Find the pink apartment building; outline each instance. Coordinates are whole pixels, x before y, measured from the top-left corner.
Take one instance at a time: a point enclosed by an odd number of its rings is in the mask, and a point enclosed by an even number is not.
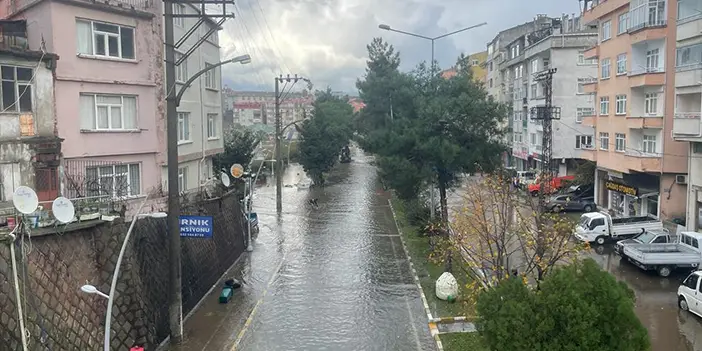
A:
[[[55,72],[55,105],[58,135],[64,139],[63,148],[62,194],[69,197],[105,195],[118,196],[137,196],[144,195],[160,186],[162,157],[158,145],[163,145],[164,127],[163,51],[161,42],[162,6],[160,1],[136,0],[119,0],[106,3],[78,0],[55,1],[45,0],[0,1],[0,17],[12,19],[27,19],[29,45],[36,48],[44,40],[48,52],[56,53],[62,59]]]
[[[586,51],[585,58],[598,60],[598,79],[585,87],[586,92],[595,93],[595,117],[585,117],[583,123],[594,126],[596,143],[591,159],[597,161],[596,182],[596,199],[598,204],[621,215],[650,215],[666,219],[685,217],[686,205],[686,185],[680,181],[688,171],[687,164],[688,146],[672,138],[675,104],[676,54],[676,28],[677,0],[588,0],[583,18],[585,24],[597,26],[599,33],[598,45]]]

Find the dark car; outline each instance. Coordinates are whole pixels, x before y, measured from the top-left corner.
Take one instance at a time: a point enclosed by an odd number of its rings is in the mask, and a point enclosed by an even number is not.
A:
[[[578,196],[571,194],[563,194],[561,195],[557,195],[552,197],[547,204],[547,208],[552,212],[573,211],[590,212],[595,211],[597,207],[594,201],[594,196]]]

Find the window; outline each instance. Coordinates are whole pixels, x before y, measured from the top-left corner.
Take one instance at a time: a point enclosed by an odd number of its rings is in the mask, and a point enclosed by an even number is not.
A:
[[[86,130],[102,130],[106,131],[113,130],[137,130],[137,98],[133,96],[93,94],[80,94],[80,107],[81,129]]]
[[[591,149],[592,147],[592,136],[590,135],[579,135],[577,136],[576,137],[576,143],[575,148],[578,149]]]
[[[516,47],[512,47],[511,50],[511,58],[513,58],[517,56],[516,51]]]
[[[531,62],[531,73],[535,73],[538,72],[538,61],[537,59],[533,59]]]
[[[600,149],[603,150],[608,150],[609,142],[609,133],[605,132],[601,132],[599,133],[600,143]]]
[[[702,3],[698,0],[678,0],[678,6],[677,17],[678,21],[679,21],[694,17],[698,17],[702,15]]]
[[[595,114],[594,108],[590,107],[578,107],[576,110],[576,121],[577,123],[581,123],[583,119],[583,117],[588,116],[594,116]]]
[[[697,284],[699,280],[699,275],[695,274],[691,274],[684,280],[683,285],[684,285],[690,289],[695,290],[697,289]]]
[[[134,28],[104,23],[85,20],[76,20],[77,42],[78,54],[127,59],[135,59],[135,47]]]
[[[117,164],[95,167],[86,167],[87,192],[88,196],[109,196],[114,197],[135,196],[140,195],[141,191],[140,186],[140,164]]]
[[[626,113],[626,104],[627,96],[625,95],[617,95],[615,99],[615,114],[618,115],[625,115]]]
[[[489,65],[489,71],[492,72],[493,70],[493,62],[490,62]]]
[[[606,79],[610,78],[610,72],[611,60],[608,58],[601,60],[601,79]]]
[[[647,51],[646,62],[646,66],[647,72],[657,72],[660,70],[659,65],[659,54],[660,50],[657,48],[655,49],[649,50]]]
[[[217,89],[218,86],[216,80],[216,69],[209,69],[204,73],[205,79],[205,87],[208,88],[213,89]],[[208,63],[205,63],[205,69],[213,67],[214,66]]]
[[[530,144],[532,145],[536,145],[537,143],[536,133],[530,133]]]
[[[471,63],[472,63],[472,66],[477,66],[479,65],[479,61],[477,59],[473,59]]]
[[[698,154],[702,154],[702,143],[697,142],[693,142],[692,145],[692,147],[693,153]]]
[[[629,30],[635,30],[646,27],[663,25],[666,23],[665,14],[666,4],[667,0],[633,0],[630,2],[629,21]]]
[[[615,133],[615,151],[620,152],[624,152],[626,149],[626,134],[622,133]]]
[[[676,51],[676,67],[681,68],[681,67],[698,68],[702,62],[702,44],[695,44],[678,48]]]
[[[603,23],[602,22],[601,35],[601,41],[605,41],[610,39],[611,37],[611,21],[609,20]]]
[[[583,94],[585,93],[585,89],[584,88],[585,82],[580,79],[578,79],[577,85],[577,89],[576,94]]]
[[[488,81],[488,84],[489,88],[493,88],[493,80],[491,77]]]
[[[619,75],[626,74],[627,72],[627,57],[626,53],[617,56],[617,67],[616,74]]]
[[[584,51],[580,51],[578,57],[578,64],[581,65],[596,65],[598,64],[598,60],[595,58],[585,59],[585,56]],[[548,65],[543,65],[546,66]]]
[[[190,142],[190,113],[186,112],[178,112],[178,142]]]
[[[179,82],[185,82],[189,79],[187,67],[188,62],[186,58],[181,64],[175,67],[176,71],[176,81]],[[178,52],[175,52],[175,62],[178,62],[183,56],[184,55]]]
[[[186,13],[185,6],[181,4],[177,4],[173,3],[173,23],[174,25],[182,28],[185,27],[185,18],[181,17],[175,17],[178,15],[182,15]]]
[[[207,117],[207,135],[209,139],[214,139],[218,137],[217,119],[218,115],[216,114],[208,114]]]
[[[608,115],[609,113],[609,97],[605,96],[604,97],[600,97],[600,115]]]
[[[188,172],[188,167],[183,167],[178,169],[178,186],[179,192],[183,192],[189,189],[187,187],[188,181],[188,176],[187,178]]]
[[[650,115],[657,115],[658,113],[657,101],[658,99],[658,93],[646,93],[645,96],[645,114]]]
[[[532,83],[530,87],[531,89],[531,95],[532,99],[535,99],[537,97],[537,93],[538,87],[537,83]]]
[[[649,154],[655,154],[657,153],[657,149],[656,136],[654,135],[643,135],[643,152]]]
[[[27,68],[1,65],[0,69],[2,80],[1,86],[2,94],[2,108],[3,112],[28,112],[32,111],[32,90],[33,68]]]
[[[627,11],[626,13],[620,14],[618,18],[618,29],[617,34],[620,35],[626,33],[628,29],[628,22],[629,14]]]

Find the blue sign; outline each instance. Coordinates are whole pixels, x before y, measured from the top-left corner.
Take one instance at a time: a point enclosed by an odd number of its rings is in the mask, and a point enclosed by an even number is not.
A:
[[[179,216],[180,230],[180,237],[186,237],[211,238],[213,234],[213,218],[210,216]]]

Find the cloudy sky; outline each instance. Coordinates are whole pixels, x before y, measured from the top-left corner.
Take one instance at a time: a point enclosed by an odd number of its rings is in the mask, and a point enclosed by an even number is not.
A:
[[[421,62],[430,59],[430,42],[401,34],[380,30],[377,26],[382,23],[397,29],[431,37],[484,22],[488,25],[436,41],[435,55],[441,67],[450,67],[461,52],[470,53],[486,50],[486,44],[501,30],[529,21],[538,14],[557,16],[579,12],[580,0],[322,0],[236,0],[238,19],[229,19],[220,33],[222,60],[246,53],[252,56],[253,62],[248,65],[227,65],[223,70],[223,83],[237,90],[273,90],[273,76],[281,74],[296,73],[310,78],[318,90],[330,86],[333,90],[356,94],[355,80],[364,74],[367,56],[366,45],[379,35],[400,50],[403,70],[408,70]]]

